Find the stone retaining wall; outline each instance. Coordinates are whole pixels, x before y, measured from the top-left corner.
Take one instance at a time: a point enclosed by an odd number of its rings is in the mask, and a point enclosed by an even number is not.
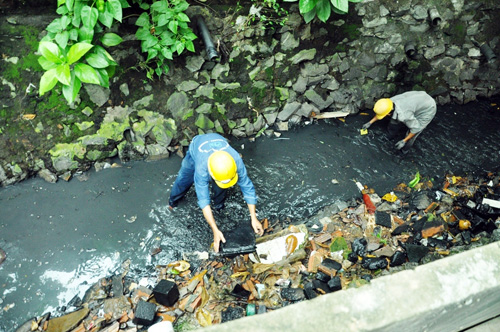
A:
[[[208,61],[202,42],[198,41],[197,54],[184,56],[169,74],[162,78],[161,91],[152,91],[128,106],[108,108],[106,117],[97,133],[83,137],[70,144],[58,144],[50,151],[52,165],[30,165],[36,171],[44,169],[43,174],[51,181],[58,178],[54,175],[67,174],[117,155],[123,160],[156,159],[167,157],[181,146],[186,146],[195,134],[214,131],[237,137],[272,135],[323,112],[342,111],[352,114],[364,110],[370,110],[377,99],[412,90],[426,90],[440,105],[468,103],[478,98],[498,95],[500,91],[499,59],[495,55],[500,53],[499,23],[500,5],[499,1],[473,1],[455,0],[434,6],[430,0],[403,0],[399,1],[366,1],[355,4],[351,3],[348,15],[331,17],[327,24],[315,22],[305,25],[296,4],[292,4],[286,25],[264,30],[263,22],[251,23],[248,16],[233,16],[228,12],[215,14],[205,7],[189,7],[190,18],[203,17],[221,56],[220,62]],[[13,165],[0,165],[0,182],[5,185],[25,178],[28,171]],[[125,36],[124,47],[116,49],[112,55],[121,65],[130,56],[142,59],[136,44],[127,49],[127,42],[136,43],[135,35]],[[103,106],[110,97],[111,90],[86,84],[87,95],[96,105]],[[114,80],[123,96],[134,92],[125,75]]]

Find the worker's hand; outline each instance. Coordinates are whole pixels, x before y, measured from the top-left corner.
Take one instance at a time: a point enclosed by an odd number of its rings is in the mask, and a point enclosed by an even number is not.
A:
[[[373,124],[370,122],[365,123],[362,127],[362,129],[367,129]]]
[[[395,148],[399,150],[403,148],[405,146],[406,142],[405,140],[400,140],[400,141],[396,143]]]
[[[220,230],[216,229],[218,230],[214,231],[214,250],[216,253],[219,252],[220,242],[222,241],[224,244],[226,241],[223,234]]]
[[[254,232],[260,236],[262,236],[264,232],[262,225],[257,219],[252,219],[252,227],[254,231]]]

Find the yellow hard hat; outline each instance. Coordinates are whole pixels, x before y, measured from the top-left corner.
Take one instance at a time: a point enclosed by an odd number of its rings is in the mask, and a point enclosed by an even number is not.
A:
[[[393,110],[393,102],[388,98],[382,98],[384,99],[379,99],[375,104],[373,109],[376,114],[377,119],[382,119]]]
[[[208,169],[210,174],[214,180],[217,185],[221,188],[225,189],[230,187],[234,185],[238,180],[237,167],[234,159],[228,152],[224,151],[216,151],[209,156],[208,163]]]

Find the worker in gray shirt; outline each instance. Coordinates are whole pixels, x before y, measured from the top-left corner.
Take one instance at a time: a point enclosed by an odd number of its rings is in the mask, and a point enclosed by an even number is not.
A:
[[[410,91],[388,98],[379,99],[374,106],[375,116],[368,122],[363,125],[362,129],[367,129],[375,122],[382,119],[394,110],[388,126],[389,138],[395,138],[403,123],[407,128],[406,137],[396,143],[395,148],[406,154],[409,149],[414,143],[416,139],[432,120],[436,113],[437,107],[434,99],[424,91]]]

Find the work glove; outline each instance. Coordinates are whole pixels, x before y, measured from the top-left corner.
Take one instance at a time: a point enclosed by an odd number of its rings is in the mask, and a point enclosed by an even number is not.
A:
[[[403,148],[405,146],[406,142],[404,140],[400,140],[400,141],[396,143],[395,148],[399,150]]]
[[[368,129],[371,125],[373,123],[370,122],[365,123],[362,127],[362,129]]]

